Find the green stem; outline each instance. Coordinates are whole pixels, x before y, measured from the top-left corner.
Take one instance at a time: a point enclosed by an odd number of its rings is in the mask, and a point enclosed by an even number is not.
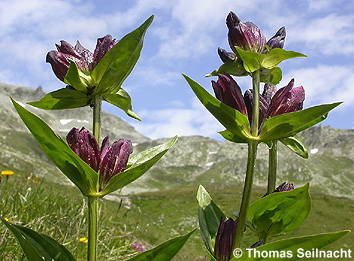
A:
[[[234,248],[239,248],[241,244],[243,234],[245,229],[247,213],[250,200],[251,193],[252,191],[253,179],[257,149],[258,142],[252,141],[248,143],[248,155],[246,175],[241,204],[239,215],[238,222],[236,229],[234,244]],[[259,97],[260,75],[260,71],[255,71],[252,76],[253,92],[252,122],[251,123],[251,133],[254,137],[258,136],[259,118]]]
[[[88,223],[89,221],[88,230],[88,248],[87,261],[97,261],[97,245],[98,223],[98,219],[99,215],[98,210],[99,198],[90,196],[88,198]],[[95,97],[93,103],[93,133],[98,143],[100,142],[101,122],[101,97]],[[99,184],[97,184],[97,191],[99,191]]]
[[[277,165],[277,141],[273,141],[272,144],[271,148],[269,150],[269,160],[268,179],[267,194],[268,194],[272,193],[275,189],[276,183]]]
[[[97,240],[98,220],[98,202],[99,198],[97,197],[90,197],[89,195],[88,200],[88,219],[89,223],[88,232],[88,251],[87,260],[90,261],[96,261],[97,257],[96,251],[97,247]]]

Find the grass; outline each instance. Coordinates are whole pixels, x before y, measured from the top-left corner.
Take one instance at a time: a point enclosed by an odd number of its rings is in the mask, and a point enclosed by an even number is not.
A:
[[[175,236],[189,231],[198,226],[196,218],[197,206],[195,195],[197,187],[192,186],[177,190],[170,190],[126,196],[122,207],[119,202],[103,200],[101,210],[99,253],[99,260],[123,260],[136,252],[129,246],[133,242],[138,242],[148,247],[155,245]],[[80,243],[79,238],[86,236],[86,202],[77,189],[70,187],[50,182],[34,176],[24,174],[19,172],[0,183],[0,215],[7,218],[13,222],[23,224],[39,232],[49,235],[63,244],[71,251],[78,260],[86,260],[86,244]],[[328,196],[312,192],[313,205],[311,215],[300,228],[288,234],[288,236],[306,235],[345,229],[353,229],[354,204],[352,200]],[[225,210],[226,214],[231,215],[233,209],[237,209],[241,196],[241,186],[229,187],[221,190],[216,187],[209,187],[205,184],[215,201]],[[0,224],[0,259],[5,261],[22,260],[22,252],[17,243],[2,224]],[[191,260],[207,260],[198,230],[174,260],[178,261]],[[354,235],[350,234],[331,245],[328,249],[350,248],[354,239]],[[256,236],[247,233],[243,247],[247,247],[257,241]],[[263,194],[264,189],[255,187],[253,195],[253,200]]]

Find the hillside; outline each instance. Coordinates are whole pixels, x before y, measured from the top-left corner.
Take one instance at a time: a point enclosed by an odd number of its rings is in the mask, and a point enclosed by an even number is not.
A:
[[[206,137],[198,136],[190,136],[188,137],[181,137],[175,147],[146,175],[124,189],[123,193],[158,191],[162,189],[178,189],[188,187],[194,187],[200,184],[212,186],[216,189],[223,189],[243,182],[244,174],[246,165],[247,149],[245,145],[217,141]],[[309,150],[310,156],[308,160],[304,160],[281,145],[278,183],[285,181],[301,184],[308,182],[319,191],[332,195],[350,198],[354,198],[354,152],[352,148],[354,144],[354,130],[344,130],[323,126],[318,126],[303,132],[300,136]],[[56,168],[48,161],[26,129],[14,110],[8,96],[12,97],[23,104],[28,101],[36,100],[43,96],[44,92],[40,88],[36,89],[0,84],[0,116],[2,120],[0,127],[0,144],[2,148],[0,152],[0,168],[7,168],[35,173],[51,181],[63,181],[62,176]],[[26,105],[26,108],[31,110],[43,119],[63,137],[73,126],[90,128],[91,108],[85,108],[62,111],[45,111]],[[136,131],[132,126],[115,116],[104,112],[102,117],[103,123],[103,135],[108,135],[114,139],[121,137],[131,139],[135,145],[135,152],[162,143],[166,139],[151,140]],[[267,148],[261,144],[258,154],[255,183],[259,186],[264,186],[266,182],[267,158]]]

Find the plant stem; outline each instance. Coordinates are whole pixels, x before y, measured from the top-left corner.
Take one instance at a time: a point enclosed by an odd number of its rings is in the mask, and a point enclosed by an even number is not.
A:
[[[90,196],[88,198],[88,223],[89,221],[88,230],[88,248],[87,261],[97,261],[97,245],[98,223],[98,217],[99,215],[98,210],[99,198]],[[101,97],[95,97],[93,103],[93,133],[98,143],[100,142],[101,122]],[[99,190],[99,181],[97,187],[97,193]]]
[[[277,165],[277,141],[273,141],[272,143],[272,147],[269,150],[269,160],[268,179],[267,194],[268,194],[272,193],[275,189],[276,183]]]
[[[253,178],[255,163],[257,152],[257,148],[258,142],[254,141],[250,141],[248,144],[248,155],[246,175],[241,204],[234,242],[234,248],[239,248],[242,240],[242,238],[245,228],[248,206],[249,206],[250,198],[252,190]],[[251,123],[251,134],[254,136],[258,136],[259,118],[259,95],[260,75],[260,71],[255,71],[252,76],[253,92],[252,122]]]
[[[87,260],[90,261],[96,261],[97,257],[96,251],[97,247],[97,240],[98,220],[98,202],[99,198],[97,197],[93,197],[89,196],[88,199],[88,219],[89,223],[88,232],[88,251]]]
[[[93,107],[93,134],[95,137],[98,143],[100,143],[101,124],[101,97],[96,97],[94,98]]]

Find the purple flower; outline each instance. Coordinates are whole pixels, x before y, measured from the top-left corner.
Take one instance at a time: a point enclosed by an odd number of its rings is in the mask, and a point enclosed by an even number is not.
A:
[[[236,53],[236,46],[246,50],[250,50],[256,52],[261,53],[265,47],[266,41],[265,37],[262,32],[257,26],[250,22],[244,22],[246,23],[241,22],[239,18],[232,12],[230,12],[226,19],[226,23],[229,30],[228,33],[228,38],[229,44],[232,50]]]
[[[260,123],[259,121],[260,128],[266,118],[286,113],[294,112],[302,109],[305,96],[305,92],[302,86],[294,88],[294,79],[292,79],[287,86],[280,88],[277,92],[276,86],[265,84],[263,93],[260,96]],[[250,123],[252,120],[253,90],[251,89],[247,90],[243,97],[240,88],[234,79],[229,74],[220,74],[217,82],[212,81],[212,84],[216,98],[222,102],[248,116]]]
[[[216,96],[220,101],[246,115],[247,115],[247,109],[240,88],[236,82],[230,75],[226,74],[220,74],[218,77],[218,82],[212,81],[212,85]]]
[[[218,261],[229,261],[232,256],[233,246],[235,233],[237,224],[237,220],[235,221],[231,218],[230,218],[226,221],[222,218],[220,222],[216,238],[215,240],[214,255],[217,260]]]
[[[101,187],[112,177],[124,171],[128,161],[129,156],[133,150],[131,141],[122,139],[117,140],[110,146],[108,137],[105,137],[100,148],[94,136],[89,131],[84,128],[80,130],[73,128],[67,135],[66,139],[70,148],[93,169],[100,174]]]
[[[228,52],[224,49],[219,47],[218,49],[218,53],[220,58],[224,63],[233,61],[235,58],[235,54],[232,52]]]
[[[278,90],[271,99],[267,113],[267,117],[270,117],[282,114],[287,113],[298,111],[303,108],[303,103],[305,99],[305,92],[303,86],[295,87],[294,89],[294,78],[288,84],[288,85]]]
[[[141,252],[145,251],[145,247],[139,243],[135,242],[131,244],[131,247],[136,250],[136,251]]]
[[[285,27],[281,27],[272,38],[268,40],[267,44],[270,49],[279,48],[283,48],[285,40],[286,34],[286,32]]]
[[[276,188],[273,192],[273,193],[277,192],[281,192],[293,190],[294,189],[294,185],[291,183],[287,183],[285,182],[283,183]]]
[[[71,61],[75,63],[79,69],[87,72],[91,72],[98,63],[103,57],[117,42],[111,35],[107,35],[101,38],[98,38],[96,47],[93,54],[87,49],[82,46],[78,40],[75,47],[65,41],[60,41],[60,45],[56,44],[57,51],[54,50],[49,52],[46,57],[46,62],[50,63],[55,74],[63,82]]]

